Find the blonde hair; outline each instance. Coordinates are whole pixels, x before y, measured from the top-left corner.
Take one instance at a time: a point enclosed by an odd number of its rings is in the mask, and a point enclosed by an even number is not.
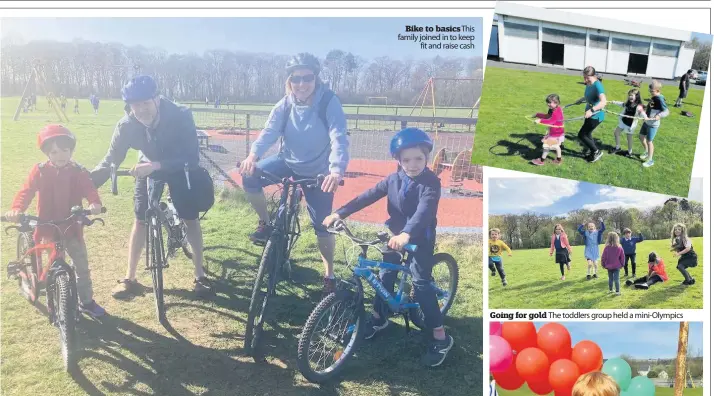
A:
[[[686,246],[688,239],[687,229],[685,224],[681,223],[677,223],[672,227],[671,234],[671,238],[672,246],[676,245],[675,244],[676,239],[675,230],[677,228],[681,228],[681,233],[680,238],[682,242],[683,245]]]
[[[498,234],[500,237],[501,231],[501,230],[497,228],[493,228],[489,230],[489,235],[494,232]]]
[[[619,396],[621,391],[619,385],[615,382],[613,378],[608,375],[601,372],[592,372],[581,375],[574,385],[571,392],[572,396]]]
[[[554,235],[559,227],[564,235],[565,232],[564,227],[559,223],[554,226],[554,227],[553,233]]]
[[[649,85],[649,89],[655,91],[661,91],[662,85],[658,80],[652,80],[652,81]]]
[[[606,245],[608,246],[612,246],[616,247],[620,246],[619,235],[615,232],[611,232],[609,233],[608,233]]]

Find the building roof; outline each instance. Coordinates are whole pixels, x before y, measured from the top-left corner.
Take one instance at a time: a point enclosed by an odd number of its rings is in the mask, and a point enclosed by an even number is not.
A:
[[[642,36],[681,41],[687,41],[691,40],[691,32],[663,27],[648,25],[613,19],[584,15],[585,10],[573,12],[568,12],[557,10],[526,6],[502,1],[498,1],[495,8],[494,13],[508,16],[512,16],[527,19],[544,21],[566,25],[596,29]]]

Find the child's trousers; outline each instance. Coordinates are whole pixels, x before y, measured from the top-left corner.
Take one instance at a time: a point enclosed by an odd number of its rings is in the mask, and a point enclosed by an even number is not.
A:
[[[609,290],[612,291],[613,289],[613,283],[618,294],[620,291],[620,269],[612,270],[608,270],[608,276]]]
[[[489,259],[489,268],[491,272],[498,271],[499,275],[502,280],[505,279],[506,275],[505,271],[503,267],[503,263],[502,260],[496,261],[494,261],[490,256]]]
[[[89,268],[87,249],[84,240],[75,238],[67,238],[64,243],[67,253],[72,260],[72,264],[77,278],[76,283],[80,303],[85,304],[90,303],[93,299],[93,291]]]

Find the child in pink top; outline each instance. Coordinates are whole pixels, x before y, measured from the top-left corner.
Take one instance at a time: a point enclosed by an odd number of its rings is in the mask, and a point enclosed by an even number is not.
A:
[[[543,152],[541,158],[535,159],[531,162],[535,165],[541,166],[545,164],[545,160],[551,150],[555,150],[556,154],[556,159],[553,164],[559,165],[562,163],[561,150],[560,146],[564,141],[565,136],[564,125],[564,117],[558,94],[551,94],[545,99],[550,111],[546,114],[538,113],[533,117],[538,118],[533,122],[551,126],[548,130],[547,135],[542,139],[543,145]]]
[[[601,256],[601,265],[608,271],[609,287],[610,294],[613,292],[613,287],[614,285],[616,290],[615,294],[619,296],[620,294],[620,279],[619,277],[620,269],[624,267],[625,256],[624,255],[624,250],[620,244],[620,239],[618,234],[614,232],[610,232],[607,237],[606,245]]]

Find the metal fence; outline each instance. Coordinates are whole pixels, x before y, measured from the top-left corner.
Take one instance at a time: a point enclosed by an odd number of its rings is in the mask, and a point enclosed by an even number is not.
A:
[[[340,205],[372,186],[384,177],[396,170],[397,164],[389,155],[389,142],[395,132],[408,126],[421,128],[431,136],[436,146],[430,159],[430,168],[442,179],[442,198],[440,202],[439,225],[457,231],[467,229],[481,231],[482,168],[470,163],[476,117],[436,117],[372,114],[353,114],[347,113],[350,161],[345,178],[345,185],[335,196],[335,205]],[[193,107],[192,113],[201,137],[203,161],[212,171],[217,181],[240,187],[241,180],[236,171],[236,166],[249,154],[251,144],[259,135],[271,112],[264,110],[201,108]],[[380,204],[356,215],[354,219],[371,223],[383,221],[386,214],[386,204]],[[276,154],[278,149],[276,143],[265,156]],[[472,210],[464,210],[464,205],[471,206]]]

